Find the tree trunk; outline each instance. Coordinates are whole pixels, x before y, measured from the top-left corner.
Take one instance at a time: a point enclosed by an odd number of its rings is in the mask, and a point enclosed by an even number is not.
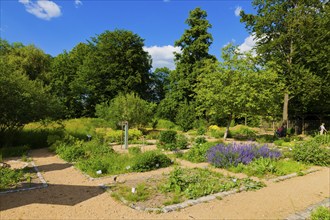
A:
[[[228,120],[227,126],[224,134],[224,139],[225,141],[228,135],[229,129],[231,122],[232,118],[232,114],[230,114]]]
[[[288,108],[289,96],[287,92],[285,92],[284,97],[283,112],[283,124],[286,124],[288,129]]]

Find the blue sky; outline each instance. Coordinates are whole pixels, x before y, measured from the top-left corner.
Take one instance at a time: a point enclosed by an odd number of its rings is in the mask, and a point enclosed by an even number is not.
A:
[[[242,50],[248,50],[254,45],[254,41],[245,29],[244,24],[240,23],[238,13],[242,9],[249,13],[253,12],[250,0],[235,1],[231,0],[158,0],[105,0],[101,1],[91,0],[1,0],[0,34],[2,38],[10,42],[21,42],[26,45],[33,44],[48,54],[55,56],[61,53],[65,50],[69,51],[80,42],[84,42],[107,30],[123,29],[131,31],[145,40],[145,50],[149,52],[153,59],[153,68],[166,66],[173,70],[173,51],[178,51],[178,48],[174,48],[174,42],[179,39],[188,27],[185,23],[190,11],[197,7],[206,11],[208,15],[207,19],[213,26],[209,31],[212,35],[214,40],[209,52],[220,59],[221,48],[231,41],[240,46]]]

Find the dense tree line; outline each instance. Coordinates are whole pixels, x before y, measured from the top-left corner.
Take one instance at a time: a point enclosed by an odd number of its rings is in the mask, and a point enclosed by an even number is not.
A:
[[[29,122],[49,117],[54,118],[104,117],[116,124],[120,120],[130,120],[139,127],[144,125],[149,121],[132,119],[141,116],[138,111],[145,113],[150,119],[154,117],[169,119],[186,130],[208,124],[219,124],[228,126],[233,119],[251,116],[266,116],[274,119],[282,116],[283,120],[288,120],[289,115],[301,115],[307,113],[329,114],[330,104],[329,55],[329,5],[327,1],[313,0],[296,0],[292,1],[272,0],[261,1],[255,0],[251,3],[256,8],[256,14],[247,14],[241,11],[241,21],[245,24],[247,29],[255,38],[257,44],[254,51],[249,53],[241,53],[236,45],[229,44],[223,48],[221,62],[208,52],[214,37],[208,32],[212,26],[207,19],[207,12],[198,7],[190,12],[186,22],[188,27],[174,45],[181,48],[181,52],[175,54],[176,69],[172,71],[165,67],[151,71],[152,61],[150,55],[143,49],[145,40],[128,30],[106,31],[92,38],[85,43],[79,43],[71,50],[52,57],[33,45],[24,45],[20,43],[10,43],[1,38],[0,44],[1,66],[0,85],[1,112],[0,133],[3,137],[5,131],[18,129]]]

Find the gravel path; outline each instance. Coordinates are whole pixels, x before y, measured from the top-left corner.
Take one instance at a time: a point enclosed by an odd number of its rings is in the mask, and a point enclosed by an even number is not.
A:
[[[303,176],[296,177],[279,182],[266,181],[267,187],[257,191],[243,192],[228,196],[220,200],[215,199],[206,203],[199,204],[177,211],[166,213],[157,214],[134,210],[115,200],[106,192],[100,186],[100,184],[111,183],[114,178],[89,179],[76,169],[45,149],[31,151],[31,156],[48,184],[46,188],[0,195],[0,220],[11,219],[284,219],[296,213],[302,212],[313,205],[321,202],[330,197],[330,169],[325,167],[319,169],[319,171]],[[168,171],[168,168],[141,174],[130,174],[119,176],[119,180],[130,179],[137,175],[141,175],[141,178]],[[188,162],[184,166],[190,166]]]

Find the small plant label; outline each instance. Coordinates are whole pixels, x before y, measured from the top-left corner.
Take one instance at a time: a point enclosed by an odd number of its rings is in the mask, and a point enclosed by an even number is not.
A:
[[[96,174],[100,175],[101,173],[102,175],[102,170],[98,170],[97,172],[96,170]]]

